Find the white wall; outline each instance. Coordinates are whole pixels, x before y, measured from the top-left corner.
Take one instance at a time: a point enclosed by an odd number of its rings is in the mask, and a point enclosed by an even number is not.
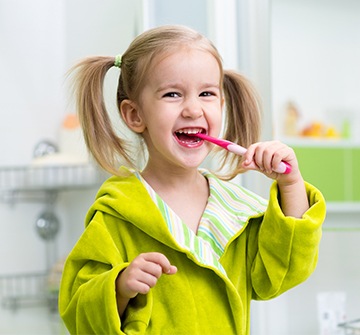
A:
[[[36,0],[32,1],[18,0],[11,1],[1,0],[0,5],[0,39],[1,43],[0,64],[0,86],[2,94],[0,101],[0,110],[2,122],[0,124],[0,158],[1,166],[21,164],[30,161],[35,144],[43,138],[55,139],[56,129],[60,123],[64,105],[62,90],[65,54],[64,10],[64,1],[52,1]]]
[[[360,102],[358,95],[360,84],[360,68],[359,64],[360,54],[360,2],[356,0],[313,0],[272,0],[271,36],[272,48],[272,84],[274,120],[278,136],[282,131],[282,120],[285,104],[290,100],[294,101],[299,107],[302,117],[301,121],[303,126],[312,121],[318,121],[336,126],[341,130],[341,126],[344,119],[349,119],[353,126],[352,132],[354,137],[359,138],[360,122]]]
[[[2,95],[0,102],[1,121],[0,126],[0,166],[15,166],[30,163],[35,145],[43,138],[54,140],[64,111],[64,105],[62,87],[64,69],[65,47],[65,33],[63,29],[64,13],[64,2],[39,0],[33,1],[0,1],[0,23],[1,47],[2,51],[0,55],[0,88]],[[21,204],[11,207],[5,204],[0,203],[0,239],[1,273],[24,272],[43,269],[45,265],[45,247],[36,235],[34,227],[35,221],[43,206],[36,204]]]
[[[133,38],[142,28],[142,20],[141,1],[111,0],[98,1],[94,0],[0,0],[0,39],[1,43],[0,64],[0,91],[2,92],[0,102],[0,168],[6,166],[21,166],[31,164],[35,145],[44,138],[57,142],[60,125],[66,113],[73,112],[67,101],[67,87],[64,80],[64,76],[69,67],[82,57],[96,54],[111,55],[122,53]],[[0,244],[1,264],[0,275],[7,273],[19,273],[44,270],[46,265],[45,258],[45,246],[36,233],[34,228],[35,220],[44,208],[43,204],[19,203],[13,206],[0,202]],[[61,230],[58,237],[58,255],[62,256],[68,252],[82,231],[84,216],[96,193],[96,188],[83,191],[68,191],[60,194],[57,203],[56,212],[61,222]],[[109,76],[109,91],[113,92],[116,85],[118,72],[112,70]]]
[[[269,30],[271,46],[271,106],[276,137],[281,135],[282,117],[287,100],[294,100],[300,107],[304,122],[319,120],[323,122],[341,122],[341,117],[349,117],[354,127],[353,134],[359,131],[360,102],[358,93],[360,86],[360,68],[359,64],[360,48],[360,3],[355,0],[271,0],[271,30]],[[325,223],[318,264],[314,273],[306,282],[273,300],[253,303],[253,335],[320,335],[318,316],[317,293],[342,291],[347,294],[346,309],[348,320],[360,318],[360,292],[359,288],[360,272],[360,262],[357,256],[360,252],[360,225],[359,212],[355,210],[336,211],[329,209]]]
[[[253,321],[254,325],[253,330],[254,335],[320,335],[317,299],[319,293],[328,292],[344,292],[346,295],[346,314],[347,320],[353,320],[359,318],[360,307],[359,303],[360,297],[360,291],[358,288],[360,273],[359,262],[356,255],[360,254],[360,246],[358,242],[360,235],[360,229],[352,230],[334,230],[326,228],[331,224],[332,219],[328,219],[326,223],[320,250],[318,265],[315,271],[309,279],[304,283],[273,300],[262,302],[253,302]],[[346,216],[348,222],[352,219]],[[339,221],[335,223],[339,226]]]

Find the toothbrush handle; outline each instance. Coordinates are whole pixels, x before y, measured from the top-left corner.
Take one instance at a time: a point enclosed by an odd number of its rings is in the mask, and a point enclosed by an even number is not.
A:
[[[289,174],[292,170],[292,168],[290,164],[284,161],[281,161],[278,167],[272,171],[283,174]]]
[[[278,167],[272,171],[282,174],[288,174],[291,172],[292,168],[290,164],[284,161],[281,161]],[[243,155],[245,154],[247,150],[239,145],[234,144],[230,144],[227,146],[227,150],[239,155]]]

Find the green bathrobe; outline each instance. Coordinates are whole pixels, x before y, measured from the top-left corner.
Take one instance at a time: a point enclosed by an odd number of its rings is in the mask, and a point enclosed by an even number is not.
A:
[[[250,334],[250,299],[264,300],[273,298],[307,279],[316,266],[321,235],[321,226],[325,216],[325,202],[320,192],[311,185],[305,184],[311,208],[299,219],[284,216],[279,206],[276,182],[271,186],[269,204],[265,212],[251,217],[237,234],[230,239],[219,261],[227,274],[214,267],[202,264],[187,250],[179,245],[169,231],[163,217],[144,186],[134,174],[124,172],[124,177],[111,177],[99,190],[96,201],[88,212],[85,230],[66,261],[60,291],[59,308],[61,316],[71,334],[104,334],[225,335],[229,334],[240,335]],[[115,281],[118,275],[138,254],[148,252],[162,252],[179,271],[173,276],[163,275],[147,295],[139,295],[131,300],[122,318],[118,316],[115,288]]]

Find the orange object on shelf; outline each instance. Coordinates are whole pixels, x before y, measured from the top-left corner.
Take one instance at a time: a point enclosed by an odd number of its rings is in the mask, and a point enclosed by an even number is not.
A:
[[[301,133],[302,136],[311,137],[323,137],[324,132],[324,128],[325,128],[323,124],[319,122],[313,122],[308,126],[303,129]]]
[[[78,118],[76,114],[67,114],[62,124],[63,128],[68,129],[74,129],[80,127],[79,119]]]
[[[340,133],[337,130],[334,126],[327,126],[320,122],[313,122],[302,130],[300,135],[306,137],[323,138],[336,139],[341,137]]]

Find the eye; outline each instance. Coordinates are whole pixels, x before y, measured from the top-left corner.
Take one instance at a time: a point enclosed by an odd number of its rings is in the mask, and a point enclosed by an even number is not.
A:
[[[205,91],[201,93],[200,96],[207,97],[215,96],[216,94],[213,92],[209,91]]]
[[[174,92],[168,92],[164,94],[163,97],[177,98],[181,96],[180,93]]]

